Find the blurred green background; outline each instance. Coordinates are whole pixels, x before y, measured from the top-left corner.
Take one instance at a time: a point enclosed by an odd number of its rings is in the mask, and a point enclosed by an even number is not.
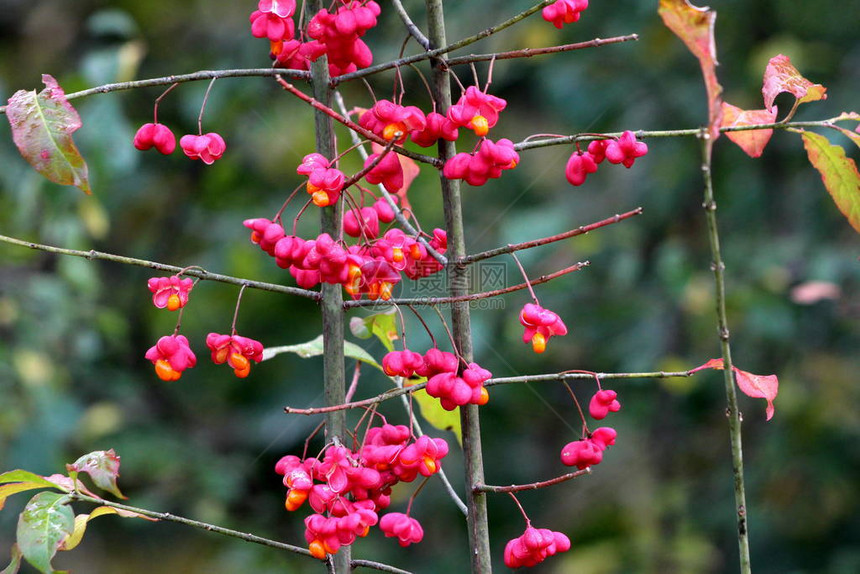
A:
[[[122,456],[121,487],[133,503],[303,545],[303,514],[283,511],[284,489],[272,466],[284,453],[298,454],[318,419],[283,415],[282,406],[321,405],[321,361],[284,355],[256,366],[244,381],[208,361],[205,333],[228,331],[238,289],[222,284],[198,283],[182,322],[200,363],[177,383],[162,383],[142,355],[157,338],[172,331],[176,317],[152,307],[145,269],[59,257],[0,243],[0,468],[51,474],[88,451],[113,448]],[[761,159],[751,160],[724,137],[715,145],[715,182],[725,262],[734,360],[743,370],[780,376],[775,419],[765,424],[764,401],[741,397],[753,565],[757,573],[860,573],[860,401],[858,335],[860,273],[857,235],[835,209],[795,134],[777,133]],[[464,188],[470,252],[556,233],[641,206],[642,217],[520,255],[532,277],[588,259],[591,267],[536,289],[542,303],[560,314],[572,331],[537,357],[522,343],[517,314],[529,296],[521,291],[473,313],[476,360],[499,377],[579,368],[599,371],[684,370],[719,355],[696,141],[689,139],[654,140],[632,170],[605,165],[579,189],[566,184],[563,171],[571,146],[525,152],[517,169],[481,188]],[[242,219],[271,216],[300,180],[294,168],[313,147],[311,112],[264,78],[216,81],[202,126],[225,136],[228,152],[211,168],[176,154],[138,153],[130,143],[137,126],[148,121],[159,87],[75,100],[85,125],[75,137],[90,166],[94,196],[47,183],[17,155],[5,120],[0,128],[0,234],[77,249],[94,249],[290,285],[294,281],[248,240]],[[608,422],[619,430],[618,442],[590,477],[519,497],[535,525],[568,533],[574,548],[536,567],[535,572],[640,573],[714,573],[737,571],[731,473],[722,374],[708,371],[690,379],[633,381],[615,384],[625,408]],[[697,127],[707,115],[698,63],[658,19],[656,1],[593,2],[578,23],[559,31],[536,16],[468,50],[488,52],[638,33],[636,42],[494,65],[492,91],[510,102],[493,134],[518,141],[531,134]],[[109,82],[207,69],[268,66],[266,42],[251,37],[247,20],[253,1],[0,0],[0,96],[40,87],[40,73],[52,73],[68,92]],[[796,119],[822,119],[859,107],[860,45],[857,41],[859,0],[712,0],[725,100],[745,108],[760,108],[761,72],[771,56],[786,53],[805,76],[828,87],[828,100],[802,106]],[[92,522],[80,548],[56,558],[56,567],[89,573],[200,572],[321,572],[321,565],[304,558],[179,526],[107,517]],[[539,481],[567,471],[557,459],[562,445],[577,438],[577,413],[561,385],[542,383],[494,388],[481,416],[488,482],[502,484]],[[413,511],[425,527],[426,541],[405,551],[377,531],[354,545],[354,556],[378,560],[422,573],[466,571],[465,525],[436,480],[418,497]],[[238,332],[272,346],[300,343],[320,334],[318,309],[308,301],[249,290],[239,313]],[[446,2],[450,40],[470,34],[530,6],[526,0]],[[194,133],[205,83],[182,85],[162,102],[159,117],[178,134]],[[495,568],[501,572],[503,544],[523,531],[522,518],[508,496],[489,499]],[[442,224],[435,173],[425,168],[408,194],[425,230]],[[390,5],[383,0],[381,23],[365,37],[380,62],[397,54],[404,36]],[[27,497],[19,494],[0,515],[0,567],[14,536],[16,517]],[[414,70],[404,70],[408,101],[429,110],[428,96]],[[365,368],[357,397],[371,396],[387,386],[381,374]],[[342,88],[349,107],[373,103],[364,85]],[[455,447],[443,465],[461,492],[461,451]],[[810,301],[799,296],[810,282],[824,282],[835,296]],[[388,72],[370,80],[378,97],[390,97],[394,76]],[[427,349],[420,325],[409,319],[410,347]],[[407,421],[399,402],[382,408],[391,423]],[[315,235],[316,217],[310,212],[299,224],[300,235]],[[424,22],[422,1],[404,1],[417,23]],[[510,260],[500,260],[510,284],[521,280]],[[412,485],[396,491],[394,509],[402,511]],[[594,384],[580,383],[576,394],[587,401]],[[382,346],[353,339],[381,359]],[[434,313],[426,312],[428,323],[445,340]],[[472,75],[465,67],[456,72],[467,86]]]

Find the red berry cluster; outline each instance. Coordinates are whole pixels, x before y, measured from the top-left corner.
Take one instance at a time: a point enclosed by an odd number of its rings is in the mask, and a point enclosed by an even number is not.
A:
[[[561,461],[568,466],[575,466],[581,470],[600,463],[603,457],[603,452],[610,446],[615,444],[617,433],[612,427],[600,427],[589,433],[582,439],[568,443],[561,451]],[[594,419],[601,420],[605,418],[609,412],[618,412],[622,406],[617,399],[617,392],[606,389],[601,389],[593,396],[589,404],[589,412]]]
[[[542,10],[542,16],[545,21],[553,23],[556,28],[561,29],[564,24],[574,23],[580,19],[581,12],[588,8],[589,0],[557,0]]]
[[[391,229],[381,238],[375,239],[378,228],[378,219],[381,212],[387,218],[390,212],[381,207],[361,209],[358,213],[348,212],[344,224],[345,232],[357,232],[367,239],[356,245],[345,246],[324,232],[315,239],[306,240],[294,235],[287,236],[281,224],[264,218],[245,220],[244,225],[251,230],[251,241],[275,258],[277,266],[288,269],[300,287],[311,288],[321,283],[340,284],[355,300],[366,294],[371,300],[391,298],[393,286],[401,281],[401,272],[414,279],[439,271],[442,267],[430,255],[424,245],[398,229]],[[447,234],[442,230],[436,229],[428,245],[443,254],[447,247]]]
[[[379,520],[379,512],[389,507],[392,486],[400,482],[412,482],[419,476],[429,477],[437,473],[441,467],[441,461],[448,453],[447,442],[439,438],[431,438],[425,435],[415,439],[407,426],[386,424],[368,429],[363,445],[356,451],[337,445],[328,447],[322,459],[310,457],[304,459],[291,455],[280,458],[274,470],[284,476],[283,483],[288,489],[285,505],[289,511],[297,510],[307,501],[314,512],[305,519],[305,537],[312,555],[320,559],[337,552],[341,546],[352,544],[356,538],[366,536],[371,526],[378,524],[387,537],[397,537],[402,547],[421,540],[424,532],[417,520],[401,513],[388,513]]]
[[[597,166],[605,159],[614,164],[622,164],[629,169],[634,163],[636,158],[646,155],[648,150],[647,144],[638,141],[632,131],[625,131],[617,140],[613,139],[592,140],[589,144],[586,152],[576,151],[569,158],[565,172],[567,180],[574,186],[582,185],[589,174],[597,171]]]
[[[529,524],[522,535],[509,541],[504,549],[504,564],[510,568],[532,567],[540,563],[548,557],[557,553],[569,551],[571,544],[569,538],[561,532],[535,528]]]
[[[427,378],[426,394],[440,399],[441,406],[448,411],[467,404],[485,405],[489,400],[489,394],[483,384],[492,377],[492,373],[475,363],[470,363],[460,373],[459,368],[460,362],[454,353],[442,351],[434,347],[427,351],[425,355],[406,349],[402,351],[392,351],[385,355],[382,362],[384,372],[390,376],[397,376],[408,378],[414,375]]]
[[[473,153],[460,152],[455,155],[446,162],[443,168],[443,175],[450,179],[462,179],[473,186],[482,186],[489,180],[501,177],[501,172],[507,170],[515,168],[519,162],[519,155],[514,149],[512,141],[504,138],[494,142],[489,139],[484,139],[479,145],[479,149]]]
[[[318,153],[312,153],[305,156],[296,170],[298,174],[308,176],[306,187],[307,192],[312,196],[313,203],[320,207],[325,207],[333,204],[338,200],[345,181],[345,176],[340,170],[330,167],[330,163],[325,157]]]
[[[157,376],[164,381],[174,381],[180,378],[183,371],[196,365],[196,356],[190,348],[189,342],[184,335],[175,335],[163,336],[146,352],[145,358],[154,364]]]
[[[226,362],[234,370],[234,374],[241,379],[247,377],[250,371],[250,361],[261,362],[263,352],[263,345],[255,340],[237,335],[232,335],[209,333],[206,339],[206,345],[210,349],[212,359],[215,364],[222,364]]]

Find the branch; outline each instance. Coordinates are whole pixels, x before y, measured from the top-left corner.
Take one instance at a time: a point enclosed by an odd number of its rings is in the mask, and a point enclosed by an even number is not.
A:
[[[68,493],[69,499],[92,503],[131,512],[160,520],[174,522],[254,543],[311,557],[309,549],[257,536],[249,533],[245,533],[211,524],[186,518],[169,513],[158,512],[117,503],[86,495],[74,491]]]
[[[384,572],[395,574],[412,574],[411,572],[377,562],[366,560],[359,560],[352,560],[350,564],[352,568],[362,567],[369,568]]]
[[[566,239],[575,236],[585,234],[593,230],[622,221],[642,213],[643,209],[640,207],[634,210],[609,218],[565,232],[545,238],[529,241],[517,244],[512,244],[502,247],[467,256],[458,260],[456,264],[467,264],[476,262],[499,255],[539,246]]]
[[[711,164],[713,141],[706,129],[702,128],[699,133],[702,161],[701,168],[704,180],[704,197],[703,206],[705,210],[712,259],[711,266],[714,276],[716,309],[719,339],[724,368],[724,381],[727,400],[727,415],[729,426],[734,485],[739,552],[740,572],[744,574],[751,574],[747,512],[743,466],[741,426],[742,417],[739,410],[732,366],[730,339],[726,310],[725,265],[722,259],[716,213],[717,206],[714,195],[711,171]]]
[[[325,114],[365,138],[375,142],[384,147],[389,146],[389,142],[362,127],[348,118],[341,115],[336,112],[331,108],[299,90],[281,77],[276,75],[275,78],[284,89],[298,98],[312,106],[315,109]],[[438,158],[433,157],[411,151],[406,149],[401,146],[393,146],[394,151],[399,154],[421,162],[429,164],[437,168],[441,168],[444,162]]]
[[[292,287],[245,279],[226,275],[211,273],[204,269],[179,267],[152,261],[123,256],[91,250],[83,251],[61,248],[22,240],[6,236],[0,234],[0,241],[14,245],[51,253],[80,257],[90,260],[102,260],[175,273],[182,271],[184,275],[204,280],[208,280],[267,291],[304,297],[318,302],[321,296],[318,292]]]
[[[677,372],[658,371],[652,372],[606,373],[563,372],[551,374],[545,374],[492,378],[484,383],[484,387],[503,384],[555,381],[582,380],[593,380],[597,378],[603,380],[654,378],[664,378],[689,377],[693,375],[694,371],[681,371]]]
[[[97,94],[104,94],[112,92],[141,88],[169,85],[176,83],[181,83],[235,77],[270,77],[278,75],[284,75],[296,79],[308,80],[310,76],[309,72],[282,68],[255,68],[251,69],[205,70],[192,73],[124,82],[107,84],[72,93],[66,95],[66,100],[71,100]],[[0,106],[0,113],[5,113],[6,106]]]
[[[404,8],[400,0],[392,0],[392,5],[406,27],[412,37],[418,42],[420,46],[426,50],[430,50],[430,41],[413,22]]]
[[[591,141],[597,139],[604,139],[608,137],[620,137],[623,132],[610,132],[612,133],[598,134],[590,133],[565,136],[551,137],[535,140],[527,139],[514,145],[515,151],[521,151],[558,145],[565,145],[582,141]],[[721,133],[767,129],[812,128],[837,128],[830,120],[822,120],[818,121],[811,121],[740,126],[726,126],[719,128]],[[692,129],[664,130],[651,131],[641,130],[634,132],[638,139],[673,137],[700,137],[700,128]]]
[[[528,48],[512,51],[475,55],[470,55],[447,59],[445,63],[449,66],[467,64],[483,61],[499,60],[519,58],[529,58],[534,56],[564,52],[606,45],[631,41],[638,41],[639,37],[636,33],[631,35],[620,36],[603,39],[597,38],[589,41],[541,48]]]
[[[475,491],[499,493],[506,493],[517,492],[525,490],[533,490],[558,484],[580,476],[591,474],[591,466],[587,468],[544,481],[520,485],[500,486],[495,486],[483,484],[479,484],[474,487]]]
[[[439,297],[405,298],[384,300],[355,300],[343,302],[344,309],[359,307],[367,307],[397,305],[430,306],[466,302],[495,297],[512,292],[528,288],[529,283],[521,283],[516,285],[491,291],[457,296]],[[532,286],[545,283],[566,274],[588,266],[590,262],[584,261],[550,274],[544,275],[530,281]]]
[[[486,387],[504,384],[577,380],[588,380],[593,381],[596,377],[602,380],[627,379],[688,377],[695,373],[691,371],[671,372],[661,371],[651,372],[607,373],[578,372],[574,373],[568,372],[507,377],[492,378],[482,383]],[[392,389],[371,398],[339,405],[311,408],[304,408],[284,407],[284,412],[288,414],[315,415],[341,410],[369,407],[399,396],[415,392],[425,388],[427,382],[421,382],[413,385]]]
[[[443,47],[366,68],[332,78],[332,87],[347,81],[372,75],[383,71],[421,61],[434,58],[452,51],[462,48],[507,28],[554,2],[556,0],[543,0],[534,6],[497,25],[486,29],[474,35]]]

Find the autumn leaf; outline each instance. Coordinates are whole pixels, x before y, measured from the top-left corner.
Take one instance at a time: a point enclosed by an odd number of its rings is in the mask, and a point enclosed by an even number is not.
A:
[[[691,5],[687,0],[660,0],[658,11],[665,25],[676,34],[699,61],[705,83],[708,98],[709,114],[709,132],[713,140],[719,138],[722,112],[721,99],[722,87],[717,80],[716,71],[717,62],[714,32],[716,13],[708,8],[702,8]]]
[[[73,480],[77,478],[76,474],[82,472],[89,474],[95,485],[100,488],[109,492],[122,499],[126,498],[117,487],[116,480],[119,474],[120,457],[112,450],[104,451],[95,451],[81,457],[72,464],[67,464],[66,468]]]
[[[780,54],[770,59],[764,74],[762,92],[766,108],[770,110],[777,95],[784,92],[789,92],[797,98],[797,104],[826,99],[826,88],[819,84],[815,84],[803,77],[800,73],[791,63],[787,56]]]
[[[856,231],[860,232],[860,175],[854,160],[846,156],[844,149],[840,146],[831,144],[824,136],[810,132],[805,131],[801,133],[810,162],[820,173],[825,186],[838,208]]]
[[[100,506],[95,509],[89,514],[82,514],[75,517],[73,531],[61,543],[58,550],[63,551],[73,550],[81,541],[86,530],[87,525],[89,521],[99,516],[110,514],[131,518],[141,518],[150,521],[158,522],[158,519],[146,516],[135,512],[107,506]]]
[[[733,365],[732,369],[735,376],[735,380],[738,386],[743,393],[753,398],[765,398],[767,402],[766,415],[766,420],[770,421],[776,411],[773,402],[778,393],[778,379],[776,375],[757,375],[741,370]],[[704,364],[689,371],[691,374],[704,369],[724,370],[724,362],[722,358],[710,360]]]
[[[776,121],[776,107],[771,110],[745,110],[722,101],[722,127],[754,126],[756,125],[771,124]],[[757,130],[732,131],[726,132],[727,137],[741,148],[749,156],[755,158],[760,157],[773,133],[773,129],[761,129]]]
[[[87,166],[74,143],[71,134],[81,127],[82,123],[79,115],[67,100],[63,90],[52,76],[45,74],[41,77],[46,87],[41,92],[20,90],[9,98],[6,113],[11,126],[13,139],[22,156],[41,174],[53,182],[64,185],[73,185],[90,195]]]

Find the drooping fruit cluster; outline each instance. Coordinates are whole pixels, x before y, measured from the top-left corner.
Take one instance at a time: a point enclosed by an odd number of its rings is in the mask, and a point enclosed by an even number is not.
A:
[[[504,549],[504,564],[510,568],[532,567],[542,562],[548,557],[560,552],[567,552],[571,546],[570,539],[563,533],[542,528],[534,528],[529,524],[522,535],[509,541]]]
[[[524,343],[531,343],[534,353],[543,353],[550,338],[555,335],[565,336],[569,330],[557,314],[533,303],[529,303],[524,306],[519,315],[519,321],[525,328],[522,339]]]
[[[238,378],[247,377],[250,371],[250,361],[261,362],[264,345],[250,338],[239,336],[234,331],[231,335],[209,334],[206,339],[206,344],[211,352],[212,359],[215,364],[228,363]],[[172,335],[161,337],[156,344],[147,351],[144,357],[154,364],[156,375],[164,381],[174,381],[180,378],[184,370],[195,366],[197,360],[186,337],[178,334],[179,322],[177,322],[176,332]],[[184,308],[188,304],[189,294],[194,286],[194,280],[188,277],[183,278],[178,274],[167,277],[153,277],[148,280],[147,285],[152,294],[153,304],[158,308],[173,311]]]
[[[441,406],[448,411],[467,404],[485,405],[489,400],[489,394],[483,384],[492,377],[492,373],[475,363],[469,363],[467,367],[459,371],[460,362],[454,353],[442,351],[435,347],[428,350],[423,356],[419,353],[406,349],[402,351],[392,351],[385,355],[382,362],[384,372],[390,376],[397,376],[407,378],[414,376],[427,377],[426,394],[440,399]]]
[[[133,142],[134,147],[139,150],[144,151],[154,148],[161,153],[165,155],[172,154],[176,146],[176,140],[174,134],[168,127],[163,124],[157,123],[146,123],[139,128],[134,137]]]
[[[212,359],[215,364],[222,364],[226,362],[234,370],[234,374],[240,378],[246,378],[250,372],[250,360],[259,363],[262,359],[263,345],[255,340],[237,335],[232,335],[209,333],[206,339],[206,345],[210,349]]]
[[[575,466],[581,470],[591,466],[599,464],[602,460],[604,451],[610,446],[615,444],[617,433],[612,427],[600,427],[589,433],[582,439],[568,443],[561,451],[561,461],[568,466]],[[591,399],[589,405],[589,413],[595,420],[602,420],[611,412],[617,412],[622,408],[615,391],[607,389],[600,389]]]
[[[597,171],[597,166],[605,159],[614,164],[621,164],[628,168],[632,166],[636,159],[647,154],[648,148],[646,143],[637,140],[632,131],[626,131],[617,139],[598,139],[590,142],[586,152],[576,151],[571,155],[567,163],[565,172],[568,182],[575,186],[583,185],[588,175]]]
[[[542,16],[545,21],[553,23],[556,28],[561,29],[564,24],[574,23],[580,19],[581,12],[588,8],[589,0],[557,0],[542,10]]]
[[[322,459],[311,457],[303,459],[293,455],[288,455],[280,459],[274,468],[277,473],[284,476],[283,483],[288,489],[285,505],[288,511],[296,511],[307,501],[314,512],[305,519],[305,537],[312,555],[320,559],[337,552],[342,546],[352,544],[356,538],[366,536],[370,528],[378,523],[387,537],[396,537],[402,546],[421,541],[424,533],[418,521],[402,513],[388,513],[380,518],[379,514],[390,505],[391,487],[400,482],[412,482],[419,476],[428,477],[437,473],[441,467],[441,461],[448,453],[448,444],[443,439],[424,436],[415,438],[407,426],[386,424],[368,429],[362,446],[355,451],[339,445],[328,446]]]

